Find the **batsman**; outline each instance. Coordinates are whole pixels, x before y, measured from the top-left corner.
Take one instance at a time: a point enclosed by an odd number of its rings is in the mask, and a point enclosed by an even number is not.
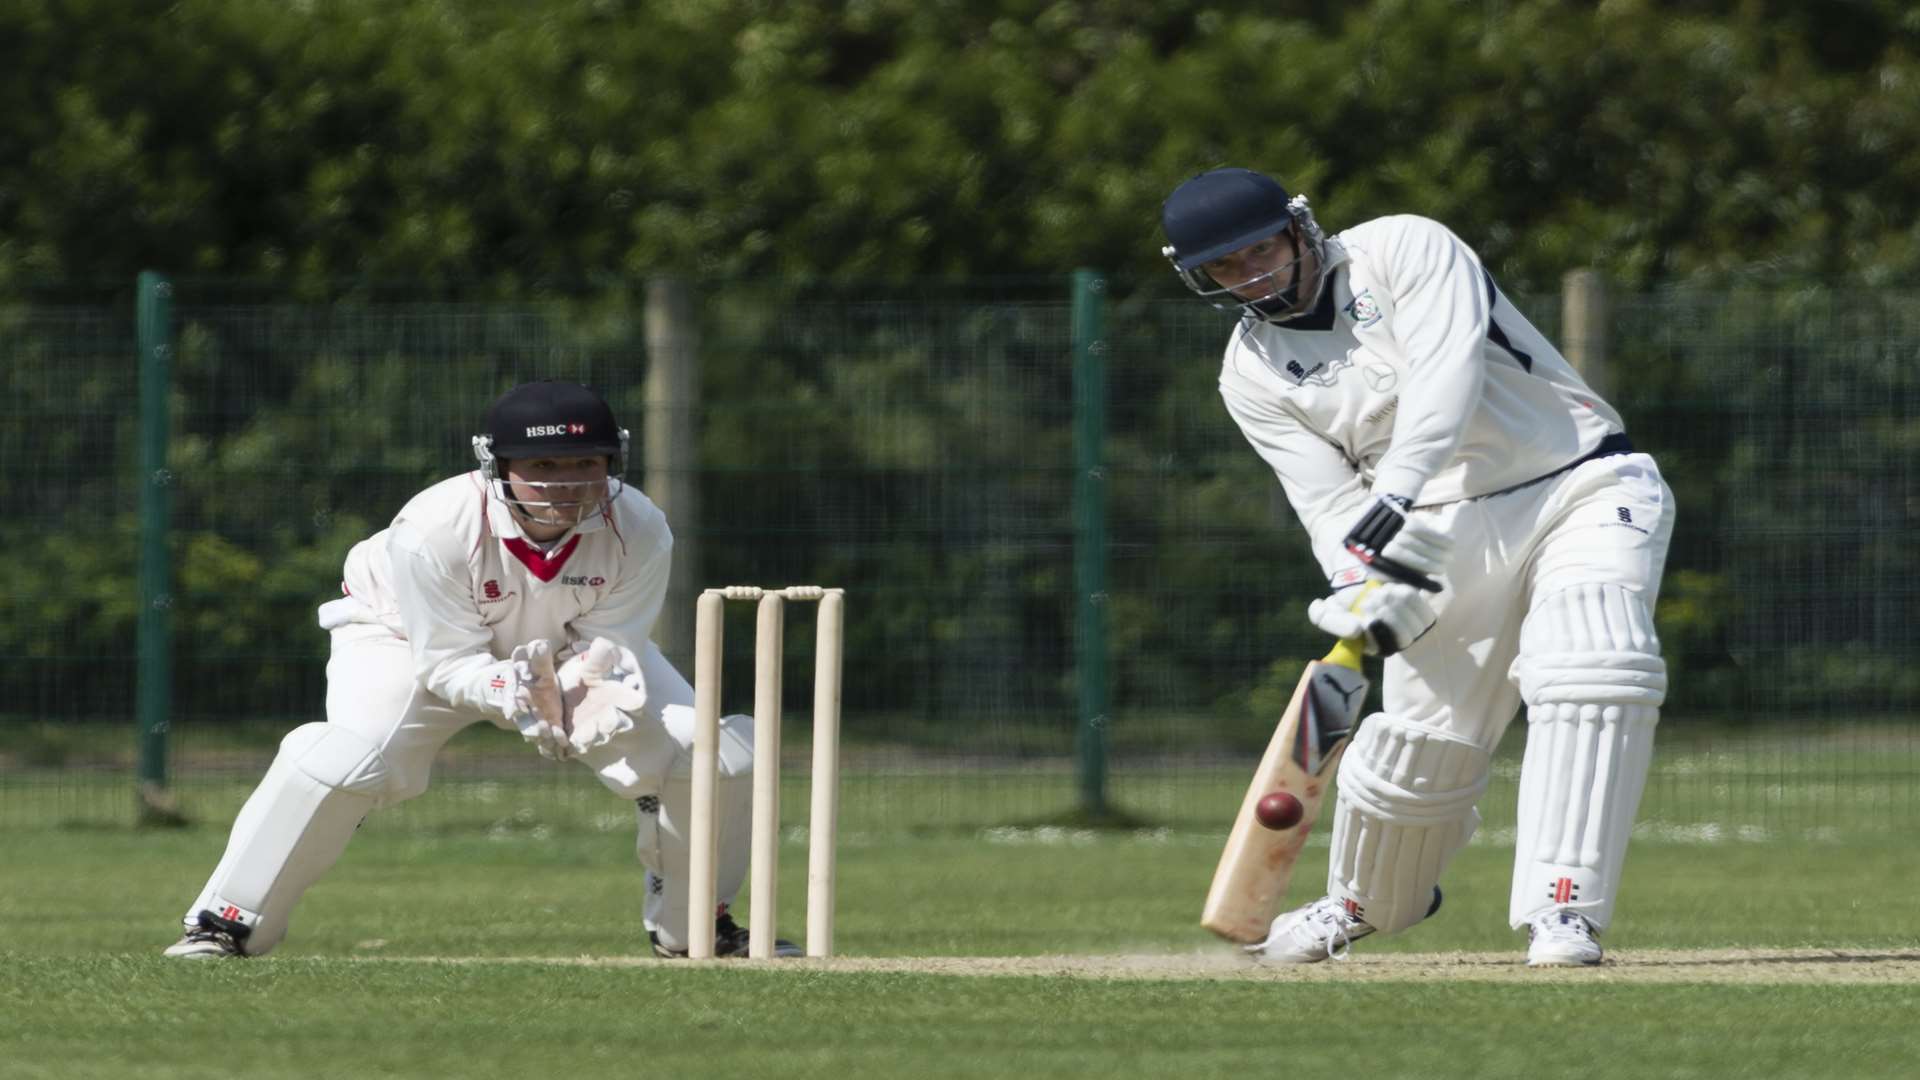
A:
[[[717,955],[747,955],[747,934],[726,912],[689,912],[687,880],[693,690],[649,639],[667,590],[672,536],[662,511],[622,478],[630,439],[603,398],[582,384],[543,380],[515,387],[492,403],[472,444],[478,468],[436,483],[411,499],[386,528],[354,546],[346,557],[341,597],[319,607],[319,625],[331,635],[325,720],[293,729],[233,824],[224,856],[185,913],[183,935],[165,955],[189,958],[263,956],[283,940],[300,897],[336,862],[366,815],[424,793],[436,754],[456,732],[483,721],[518,733],[545,758],[584,764],[608,790],[635,808],[638,860],[644,869],[643,921],[657,956],[685,956],[690,918],[715,918]],[[721,721],[718,898],[738,892],[746,872],[753,735],[751,717],[730,715]],[[790,943],[780,942],[775,955],[799,955]]]
[[[1474,250],[1437,221],[1410,215],[1385,216],[1326,237],[1304,199],[1261,172],[1221,167],[1182,182],[1163,203],[1164,253],[1193,292],[1236,316],[1218,382],[1228,412],[1273,471],[1306,531],[1329,593],[1307,607],[1311,623],[1382,658],[1383,711],[1365,717],[1338,768],[1326,896],[1278,916],[1251,954],[1268,963],[1311,963],[1342,955],[1356,939],[1406,930],[1439,910],[1442,873],[1475,831],[1494,749],[1522,707],[1527,720],[1508,922],[1528,935],[1529,966],[1599,964],[1668,681],[1652,619],[1673,525],[1672,494],[1651,456],[1634,448],[1619,416],[1506,298]]]

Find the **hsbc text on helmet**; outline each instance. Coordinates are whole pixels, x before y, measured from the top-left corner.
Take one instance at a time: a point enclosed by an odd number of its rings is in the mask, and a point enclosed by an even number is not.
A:
[[[526,437],[530,438],[569,434],[584,434],[586,429],[584,424],[568,424],[566,425],[539,425],[526,428]]]

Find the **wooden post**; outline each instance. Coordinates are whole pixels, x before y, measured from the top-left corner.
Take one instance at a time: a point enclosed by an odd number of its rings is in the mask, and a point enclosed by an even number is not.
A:
[[[1604,398],[1608,396],[1611,384],[1607,353],[1607,301],[1605,285],[1599,273],[1590,269],[1568,271],[1563,278],[1561,346],[1567,359],[1595,392]]]
[[[701,586],[701,529],[699,436],[700,384],[698,365],[699,336],[689,285],[678,279],[660,278],[647,282],[645,324],[648,362],[643,442],[645,463],[643,490],[664,511],[675,539],[666,604],[655,630],[655,642],[675,665],[684,671],[693,651],[692,619]]]

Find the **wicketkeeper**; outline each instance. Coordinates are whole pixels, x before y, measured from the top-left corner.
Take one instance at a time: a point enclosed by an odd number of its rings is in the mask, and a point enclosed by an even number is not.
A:
[[[1384,656],[1383,711],[1366,718],[1339,766],[1327,896],[1275,919],[1258,959],[1308,963],[1341,953],[1353,939],[1408,928],[1438,909],[1441,873],[1474,832],[1495,746],[1522,705],[1528,718],[1509,920],[1528,932],[1530,965],[1596,965],[1603,954],[1596,937],[1610,922],[1667,680],[1652,618],[1672,527],[1672,494],[1651,457],[1634,449],[1619,416],[1505,297],[1474,251],[1438,222],[1412,215],[1382,217],[1324,237],[1306,202],[1261,173],[1225,167],[1182,182],[1163,204],[1164,252],[1193,291],[1240,317],[1225,351],[1219,390],[1244,435],[1275,472],[1309,536],[1330,592],[1307,611],[1315,626]]]
[[[184,934],[166,956],[263,956],[282,940],[300,896],[335,862],[366,815],[425,792],[434,756],[457,731],[483,721],[517,732],[549,759],[579,762],[637,810],[637,854],[645,873],[644,922],[657,955],[685,956],[689,918],[715,918],[718,954],[746,955],[747,935],[725,911],[690,913],[687,908],[689,764],[693,724],[693,690],[649,639],[667,592],[672,537],[663,513],[638,490],[622,483],[629,439],[604,400],[583,385],[546,380],[515,387],[492,404],[472,445],[480,468],[433,485],[408,502],[388,527],[356,545],[346,558],[341,598],[321,605],[318,622],[332,637],[325,722],[305,723],[286,736],[268,773],[237,815],[224,856],[184,917]],[[747,715],[722,719],[718,896],[729,901],[742,885],[747,863],[753,729]],[[799,954],[783,941],[778,955]]]

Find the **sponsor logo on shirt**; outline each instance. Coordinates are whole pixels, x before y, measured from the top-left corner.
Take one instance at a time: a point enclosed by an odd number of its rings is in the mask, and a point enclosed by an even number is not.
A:
[[[1351,355],[1331,361],[1320,360],[1313,363],[1311,367],[1304,365],[1297,359],[1289,359],[1284,365],[1285,374],[1301,386],[1310,383],[1326,387],[1335,387],[1341,372],[1353,366],[1353,359]]]
[[[598,588],[606,584],[603,576],[576,576],[562,575],[559,580],[563,586],[588,587]]]
[[[1651,535],[1650,530],[1640,525],[1635,523],[1631,509],[1624,506],[1616,506],[1615,511],[1615,520],[1604,523],[1612,527],[1623,527],[1645,535]]]
[[[1393,413],[1397,408],[1397,396],[1382,407],[1364,416],[1362,421],[1369,424],[1377,423]]]
[[[1364,290],[1356,296],[1343,308],[1347,315],[1363,328],[1371,327],[1383,317],[1378,304],[1371,295],[1370,290]]]

